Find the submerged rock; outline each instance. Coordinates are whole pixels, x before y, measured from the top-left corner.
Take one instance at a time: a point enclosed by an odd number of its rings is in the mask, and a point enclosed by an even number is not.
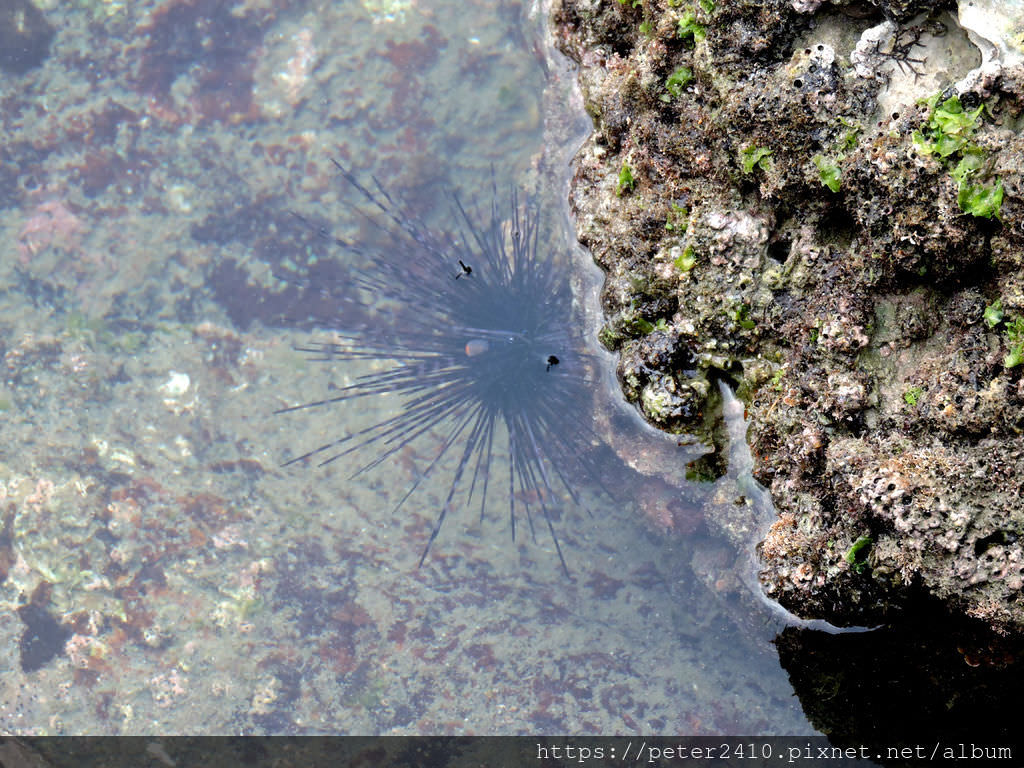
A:
[[[551,17],[563,50],[580,64],[580,82],[596,131],[577,156],[572,198],[580,238],[606,272],[603,342],[620,354],[619,373],[625,392],[649,421],[667,430],[712,433],[707,417],[718,403],[712,381],[733,380],[748,409],[755,478],[769,489],[779,516],[762,545],[762,586],[792,613],[841,625],[877,624],[903,612],[925,593],[1002,631],[1024,631],[1024,366],[1024,137],[1024,66],[1015,58],[1023,3],[976,2],[953,16],[936,2],[813,3],[784,0],[652,0],[641,4],[559,0]]]
[[[29,0],[0,0],[0,70],[15,74],[22,74],[41,64],[48,56],[50,44],[54,35],[54,30],[37,7]]]

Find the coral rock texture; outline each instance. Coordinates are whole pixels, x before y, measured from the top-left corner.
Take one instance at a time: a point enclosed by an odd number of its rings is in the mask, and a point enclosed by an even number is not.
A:
[[[788,0],[558,0],[551,16],[557,42],[579,65],[579,82],[596,130],[576,158],[572,197],[579,237],[607,273],[602,299],[607,318],[601,341],[620,355],[619,376],[627,396],[651,422],[674,432],[706,430],[720,377],[734,381],[748,409],[755,475],[770,491],[779,515],[762,546],[764,589],[794,613],[842,624],[876,623],[898,614],[924,593],[1003,632],[1024,630],[1024,173],[1024,69],[987,61],[945,4],[922,2],[799,2]]]

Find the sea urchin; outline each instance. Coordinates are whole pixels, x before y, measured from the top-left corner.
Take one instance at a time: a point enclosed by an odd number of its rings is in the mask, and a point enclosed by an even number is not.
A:
[[[286,464],[315,460],[324,465],[351,454],[372,453],[353,478],[394,458],[403,447],[435,434],[440,445],[398,502],[399,508],[425,480],[441,470],[445,456],[457,456],[447,493],[419,562],[424,561],[445,520],[459,499],[468,506],[478,497],[483,520],[488,498],[507,478],[491,481],[497,455],[506,451],[511,460],[507,475],[508,519],[514,541],[518,519],[523,514],[534,537],[534,511],[539,509],[565,571],[569,573],[553,522],[560,491],[580,506],[575,484],[582,474],[593,474],[591,431],[586,423],[589,362],[572,320],[572,298],[567,276],[544,251],[537,208],[512,191],[508,208],[501,207],[493,180],[489,220],[479,225],[454,194],[450,194],[450,227],[440,230],[427,227],[377,181],[365,186],[351,171],[334,163],[359,198],[354,210],[373,224],[384,244],[372,249],[320,232],[363,259],[365,265],[354,280],[362,307],[372,320],[359,329],[334,329],[333,340],[297,347],[320,362],[378,361],[383,367],[359,377],[327,398],[285,408],[281,412],[346,403],[385,393],[402,398],[399,413],[309,450]]]

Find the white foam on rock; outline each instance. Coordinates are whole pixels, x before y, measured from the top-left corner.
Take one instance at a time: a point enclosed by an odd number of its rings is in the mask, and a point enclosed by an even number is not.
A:
[[[719,380],[719,387],[723,402],[723,416],[729,441],[729,457],[728,474],[736,483],[737,488],[746,496],[760,529],[759,540],[764,538],[769,528],[778,517],[770,493],[753,478],[753,459],[747,439],[749,422],[745,417],[745,407],[726,383]],[[879,627],[840,627],[821,619],[802,619],[766,595],[758,577],[760,566],[755,549],[751,547],[748,568],[738,575],[755,598],[770,610],[771,614],[784,625],[825,632],[830,634],[855,633],[870,631]]]

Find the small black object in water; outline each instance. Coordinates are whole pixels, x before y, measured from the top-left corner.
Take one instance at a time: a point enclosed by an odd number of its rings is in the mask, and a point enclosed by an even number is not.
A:
[[[361,200],[355,210],[372,221],[386,244],[372,249],[329,236],[342,247],[363,257],[367,265],[357,280],[366,313],[372,320],[359,330],[339,329],[334,341],[298,347],[323,363],[366,360],[385,362],[384,368],[361,376],[331,397],[287,408],[281,412],[350,402],[387,392],[402,399],[399,414],[319,446],[286,462],[292,464],[314,458],[324,465],[351,454],[371,454],[353,476],[382,465],[417,439],[434,446],[433,434],[440,438],[440,450],[422,468],[397,505],[401,506],[424,481],[443,471],[445,457],[455,456],[447,495],[420,560],[422,564],[456,501],[471,505],[478,496],[482,520],[489,494],[504,485],[512,537],[521,514],[535,535],[533,510],[539,510],[567,574],[568,570],[555,528],[557,497],[562,491],[579,507],[576,484],[583,476],[594,477],[587,374],[590,368],[574,318],[568,276],[542,247],[537,210],[513,192],[507,209],[500,206],[494,186],[489,218],[479,224],[451,194],[451,225],[442,232],[428,228],[378,182],[366,186],[340,164],[339,171]],[[494,463],[501,452],[510,456],[511,469],[492,484]],[[382,301],[388,310],[375,310]]]
[[[31,602],[17,609],[18,615],[26,626],[20,641],[20,661],[23,672],[32,672],[41,668],[62,652],[66,643],[71,637],[71,631],[53,618],[44,607]]]

